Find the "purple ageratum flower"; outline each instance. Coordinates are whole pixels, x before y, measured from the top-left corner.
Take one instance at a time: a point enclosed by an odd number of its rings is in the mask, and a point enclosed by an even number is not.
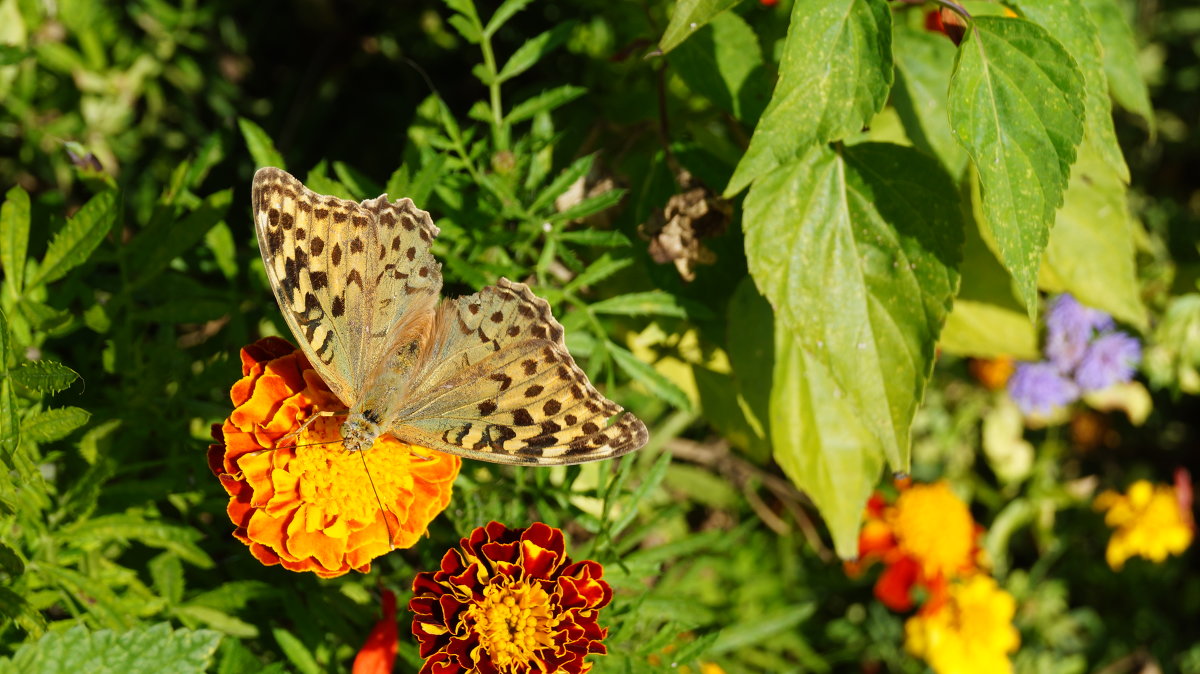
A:
[[[1008,392],[1024,414],[1047,413],[1058,407],[1064,406],[1078,399],[1080,392],[1078,386],[1070,379],[1062,375],[1055,364],[1045,361],[1033,363],[1019,363],[1008,384]]]
[[[1114,384],[1131,381],[1136,365],[1140,362],[1141,349],[1139,340],[1122,332],[1112,332],[1100,336],[1090,344],[1080,360],[1075,373],[1075,381],[1085,391],[1101,390]]]
[[[1067,372],[1079,364],[1095,332],[1111,329],[1114,325],[1111,317],[1104,312],[1084,306],[1068,294],[1062,294],[1053,299],[1046,313],[1047,336],[1044,350],[1048,358],[1063,372]]]

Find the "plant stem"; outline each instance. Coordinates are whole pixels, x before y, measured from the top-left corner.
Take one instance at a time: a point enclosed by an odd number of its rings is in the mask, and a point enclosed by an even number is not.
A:
[[[492,116],[493,137],[496,151],[508,150],[508,140],[506,130],[503,125],[500,87],[494,54],[490,42],[490,36],[485,35],[480,43],[484,61],[484,66],[490,77],[489,87]]]

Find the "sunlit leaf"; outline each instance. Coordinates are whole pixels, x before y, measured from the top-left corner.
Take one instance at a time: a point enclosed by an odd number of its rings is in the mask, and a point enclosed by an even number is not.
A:
[[[108,630],[91,631],[81,624],[66,631],[48,633],[37,641],[22,644],[11,658],[0,659],[0,668],[31,674],[124,674],[128,672],[170,672],[178,674],[201,673],[207,671],[221,638],[218,633],[208,630],[171,629],[168,623],[139,627],[119,633]]]
[[[99,194],[92,198],[78,211],[54,237],[50,243],[38,269],[28,283],[28,287],[34,287],[55,281],[63,277],[72,269],[84,263],[111,230],[118,217],[117,193],[114,189]]]
[[[271,166],[286,170],[286,165],[282,156],[275,148],[274,144],[269,135],[259,126],[251,120],[244,118],[238,118],[238,124],[249,151],[257,167]]]
[[[718,15],[737,4],[741,0],[677,0],[671,14],[671,18],[665,31],[659,43],[659,49],[664,53],[669,52],[685,40],[696,31],[711,21]]]

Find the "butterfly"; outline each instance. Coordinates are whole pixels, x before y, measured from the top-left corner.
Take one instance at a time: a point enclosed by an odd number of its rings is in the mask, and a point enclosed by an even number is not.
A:
[[[253,177],[252,200],[257,235],[269,282],[292,333],[315,369],[348,410],[340,432],[346,450],[365,451],[385,432],[407,443],[475,459],[500,463],[545,465],[581,463],[620,456],[644,446],[649,436],[643,421],[598,393],[566,349],[563,328],[552,315],[548,304],[524,284],[501,278],[497,284],[456,299],[441,299],[441,268],[430,247],[439,230],[429,215],[406,197],[392,203],[386,195],[358,202],[317,194],[282,169],[263,167]]]

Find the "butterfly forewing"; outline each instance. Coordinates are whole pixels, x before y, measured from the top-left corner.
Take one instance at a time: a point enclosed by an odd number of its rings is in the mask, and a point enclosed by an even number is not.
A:
[[[642,447],[649,436],[643,423],[631,414],[623,414],[610,424],[609,420],[621,412],[621,408],[598,393],[563,345],[563,329],[551,315],[548,303],[533,294],[526,285],[501,279],[498,285],[440,305],[429,349],[412,373],[412,386],[402,401],[393,435],[444,451],[497,462],[550,464],[577,463],[618,456]]]
[[[392,203],[384,196],[360,203],[316,194],[283,170],[267,167],[255,172],[252,199],[260,248],[271,285],[290,328],[314,367],[344,404],[351,407],[366,391],[403,333],[412,333],[412,324],[432,320],[432,310],[441,287],[440,267],[429,248],[438,231],[427,214],[405,199]]]

